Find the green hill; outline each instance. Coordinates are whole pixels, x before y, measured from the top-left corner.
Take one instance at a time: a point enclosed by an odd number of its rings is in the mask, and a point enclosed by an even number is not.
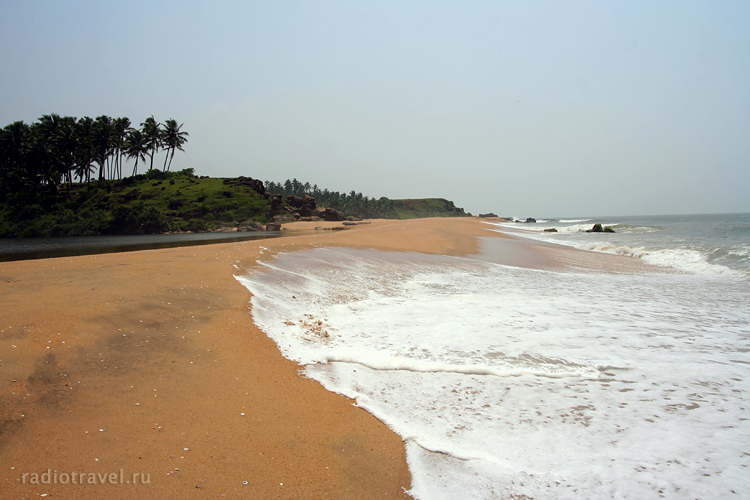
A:
[[[391,200],[393,203],[393,214],[392,218],[401,219],[407,219],[429,217],[445,217],[470,216],[470,214],[466,214],[463,209],[456,207],[452,201],[447,200],[440,198],[429,198],[425,199],[409,199]]]
[[[393,200],[386,197],[374,198],[355,191],[345,192],[332,191],[307,182],[300,181],[295,178],[283,182],[265,181],[266,190],[273,194],[280,194],[285,198],[290,195],[301,197],[310,196],[314,198],[319,206],[330,208],[341,211],[348,216],[366,219],[386,218],[401,219],[443,216],[471,216],[462,209],[457,207],[450,201],[438,198],[420,199],[407,199]]]
[[[269,199],[264,195],[262,182],[246,178],[229,179],[198,177],[189,169],[173,173],[154,170],[145,175],[139,175],[121,180],[73,184],[68,191],[65,187],[51,200],[49,196],[30,205],[23,200],[9,200],[0,210],[0,236],[50,236],[161,233],[171,231],[210,231],[226,226],[240,227],[268,221]]]

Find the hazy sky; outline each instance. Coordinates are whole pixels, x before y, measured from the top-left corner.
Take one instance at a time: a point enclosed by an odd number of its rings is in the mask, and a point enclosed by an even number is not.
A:
[[[338,191],[356,190],[373,197],[445,197],[469,211],[528,217],[726,212],[750,212],[750,3],[746,1],[392,1],[157,1],[0,0],[0,128],[16,120],[31,122],[48,113],[76,116],[127,116],[137,125],[152,113],[159,122],[175,117],[190,135],[185,153],[175,155],[173,169],[193,167],[199,175],[251,177],[279,182],[292,177]]]

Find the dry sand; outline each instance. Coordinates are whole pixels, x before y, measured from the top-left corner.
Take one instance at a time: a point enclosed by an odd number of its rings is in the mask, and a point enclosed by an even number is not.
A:
[[[401,439],[380,422],[346,398],[327,392],[317,383],[299,375],[299,367],[281,356],[275,344],[253,325],[248,291],[232,277],[252,267],[265,247],[264,259],[275,253],[325,246],[341,246],[464,256],[479,254],[488,242],[479,235],[502,241],[482,222],[469,218],[378,221],[341,231],[312,231],[315,226],[339,226],[331,223],[296,223],[287,226],[293,230],[312,230],[303,235],[245,242],[65,258],[0,263],[0,498],[54,498],[107,499],[140,497],[157,499],[194,498],[403,498],[411,480]],[[577,253],[535,245],[529,246],[508,238],[493,253],[506,255],[512,265],[589,267],[593,270],[632,265],[633,258],[568,259]]]

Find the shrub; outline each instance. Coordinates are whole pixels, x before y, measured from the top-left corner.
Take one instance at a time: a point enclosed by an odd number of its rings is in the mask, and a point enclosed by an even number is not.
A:
[[[181,199],[173,199],[168,202],[168,208],[171,210],[177,210],[185,204],[185,200]]]
[[[150,180],[163,180],[167,178],[167,173],[157,169],[151,169],[153,170],[149,170],[146,174],[146,178]]]
[[[165,215],[155,207],[151,207],[145,208],[144,202],[137,202],[129,206],[125,205],[116,207],[110,226],[110,232],[117,234],[149,234],[162,233],[169,230],[169,223]]]

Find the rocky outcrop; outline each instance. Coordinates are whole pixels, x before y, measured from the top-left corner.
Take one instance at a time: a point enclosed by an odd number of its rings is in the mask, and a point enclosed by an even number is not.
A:
[[[226,185],[239,186],[244,186],[248,187],[256,192],[261,195],[267,197],[269,196],[266,191],[263,182],[259,180],[248,177],[241,176],[237,178],[225,178],[222,183]]]
[[[316,199],[308,195],[301,197],[294,195],[289,195],[286,200],[288,208],[291,212],[299,214],[300,217],[309,217],[313,216],[313,212],[317,207]]]
[[[266,216],[269,220],[273,218],[279,214],[283,206],[283,198],[281,194],[276,194],[271,198],[269,206],[266,209]]]
[[[298,209],[306,207],[312,209],[313,209],[317,206],[316,202],[314,198],[308,195],[301,197],[294,195],[289,195],[286,199],[287,203],[290,207]]]
[[[318,217],[322,220],[329,221],[342,221],[345,219],[345,215],[341,212],[334,209],[321,207],[317,207],[313,212],[313,217]]]
[[[613,230],[611,226],[602,227],[602,225],[598,223],[591,227],[593,228],[588,230],[585,232],[594,233],[599,233],[604,232],[611,233],[615,233],[614,228]]]
[[[283,198],[281,194],[276,194],[271,200],[270,207],[272,212],[277,213],[282,205],[283,205]]]
[[[276,224],[293,221],[317,221],[321,220],[330,221],[343,221],[347,217],[341,212],[334,209],[317,206],[317,202],[314,197],[307,195],[303,197],[292,195],[287,196],[285,204],[281,194],[276,194],[270,201],[270,205],[267,216]]]
[[[271,222],[273,223],[280,224],[294,221],[296,220],[294,216],[295,215],[297,215],[297,219],[299,217],[298,214],[283,214],[285,215],[277,215],[273,216]]]
[[[479,214],[478,217],[481,218],[495,218],[499,217],[495,214],[490,212],[491,213],[483,214]]]
[[[264,226],[261,223],[253,221],[249,221],[239,227],[238,230],[247,232],[248,231],[260,231],[264,230]]]

